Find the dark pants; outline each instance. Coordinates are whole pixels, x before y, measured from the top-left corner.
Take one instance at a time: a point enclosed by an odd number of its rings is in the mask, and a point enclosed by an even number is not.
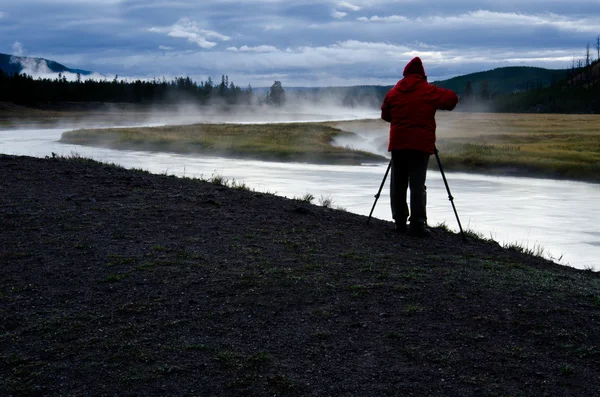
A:
[[[391,184],[391,205],[392,215],[397,224],[405,224],[409,216],[411,224],[419,226],[425,225],[427,220],[426,211],[426,188],[425,183],[428,163],[430,155],[424,152],[413,150],[392,150],[392,157]],[[407,202],[407,189],[410,185],[410,214]]]

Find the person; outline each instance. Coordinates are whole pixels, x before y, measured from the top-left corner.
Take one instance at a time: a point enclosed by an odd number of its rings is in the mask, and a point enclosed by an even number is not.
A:
[[[390,196],[392,216],[395,222],[396,232],[407,232],[407,219],[410,221],[407,234],[422,237],[428,237],[431,232],[427,227],[426,204],[426,173],[430,155],[434,154],[436,137],[435,133],[436,129],[435,115],[437,110],[453,110],[458,102],[458,95],[451,90],[440,88],[428,83],[424,68],[420,57],[415,57],[405,66],[402,79],[387,94],[381,107],[381,118],[390,123],[390,134],[388,150],[392,157]],[[407,203],[407,190],[410,185],[410,213]]]

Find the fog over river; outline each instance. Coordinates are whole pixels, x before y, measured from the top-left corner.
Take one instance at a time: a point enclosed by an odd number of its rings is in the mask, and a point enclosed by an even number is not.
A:
[[[493,238],[502,244],[517,244],[538,250],[543,249],[546,257],[550,256],[560,263],[582,269],[589,268],[600,270],[600,184],[517,177],[496,177],[473,174],[445,172],[463,227]],[[128,168],[142,168],[154,173],[164,173],[182,176],[210,178],[213,174],[245,182],[250,188],[292,198],[310,193],[316,197],[315,204],[322,198],[333,199],[333,206],[368,216],[388,163],[357,166],[336,166],[289,163],[265,162],[196,155],[114,150],[57,143],[66,128],[43,129],[0,130],[0,153],[41,157],[50,156],[52,152],[67,156],[73,153],[105,162],[116,163]],[[430,225],[435,226],[443,222],[453,230],[459,230],[440,172],[435,168],[428,171],[428,219]],[[388,190],[389,178],[372,216],[391,221]],[[363,113],[343,118],[365,118]]]

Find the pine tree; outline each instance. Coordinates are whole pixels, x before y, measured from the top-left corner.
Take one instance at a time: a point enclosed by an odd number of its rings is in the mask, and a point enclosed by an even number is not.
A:
[[[463,96],[466,100],[467,99],[471,98],[473,94],[473,90],[471,81],[467,81],[463,94]]]
[[[269,103],[276,106],[282,106],[285,102],[285,92],[280,81],[275,81],[271,87],[269,91],[267,99]]]
[[[481,83],[479,95],[481,99],[486,100],[490,99],[489,84],[487,80],[485,80]]]

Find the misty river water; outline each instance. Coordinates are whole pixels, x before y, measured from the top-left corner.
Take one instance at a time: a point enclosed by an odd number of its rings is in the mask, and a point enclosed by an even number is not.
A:
[[[600,184],[517,177],[502,177],[445,172],[463,228],[478,232],[503,244],[515,244],[543,251],[546,257],[552,257],[558,263],[582,269],[589,268],[600,269]],[[209,156],[135,151],[122,151],[57,143],[66,128],[43,129],[0,130],[0,153],[41,157],[50,156],[52,152],[67,156],[74,153],[100,161],[120,164],[127,168],[141,168],[154,173],[165,173],[181,176],[209,178],[216,175],[242,182],[253,189],[291,198],[304,196],[307,192],[315,196],[315,204],[322,198],[333,199],[333,207],[341,207],[351,212],[368,215],[388,164],[371,164],[359,166],[337,166],[253,161]],[[458,226],[440,172],[432,168],[428,173],[428,222],[433,226],[444,223],[456,232]],[[389,178],[372,216],[391,221],[388,190]]]

